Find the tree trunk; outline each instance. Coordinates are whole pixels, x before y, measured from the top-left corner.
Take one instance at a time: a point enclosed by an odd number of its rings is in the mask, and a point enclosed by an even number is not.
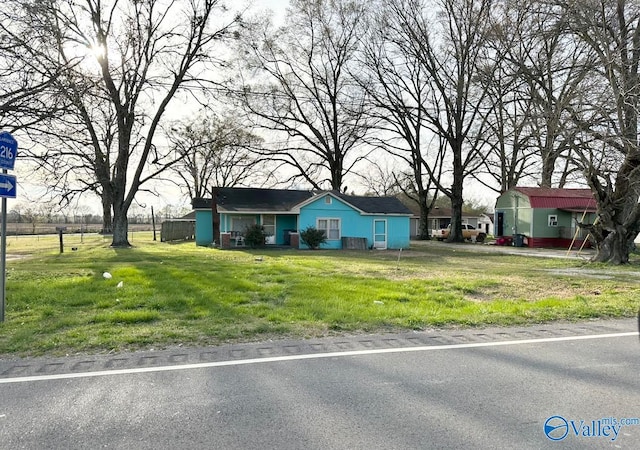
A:
[[[552,183],[553,175],[555,168],[556,158],[551,155],[547,153],[543,155],[543,160],[542,171],[540,179],[540,187],[547,188],[552,188]]]
[[[219,191],[218,187],[214,187],[212,191],[212,227],[213,243],[216,244],[221,245],[220,232],[220,216],[217,211],[217,207]]]
[[[451,204],[452,207],[451,212],[451,225],[449,237],[447,238],[447,242],[464,242],[464,239],[462,231],[462,205],[463,207],[462,189],[459,189],[460,193],[456,192],[457,190],[452,189]]]
[[[127,210],[120,208],[114,208],[113,233],[113,237],[111,247],[132,247],[128,240],[128,225]]]
[[[110,198],[106,198],[109,197],[103,193],[101,201],[102,201],[103,217],[103,223],[102,227],[101,234],[111,234],[113,231],[113,227],[112,210],[111,205],[112,203]]]
[[[593,262],[600,262],[612,264],[627,264],[629,261],[629,253],[634,244],[634,238],[629,239],[626,233],[624,233],[617,230],[609,233],[604,240],[597,244],[597,252],[591,260]]]
[[[125,248],[131,246],[128,240],[128,211],[130,204],[124,200],[122,191],[114,193],[113,212],[113,237],[111,247],[118,247]]]
[[[431,240],[431,231],[429,227],[428,218],[431,209],[429,205],[427,205],[428,200],[426,191],[422,190],[418,193],[419,198],[420,218],[420,223],[417,238],[421,240]]]
[[[464,180],[462,160],[462,144],[457,141],[452,144],[453,154],[453,180],[449,197],[451,201],[451,224],[450,233],[447,242],[464,242],[462,227],[462,210],[464,201],[463,196],[463,186]]]
[[[428,222],[428,216],[429,210],[425,208],[421,207],[420,216],[420,222],[417,239],[422,240],[431,240],[431,233]]]

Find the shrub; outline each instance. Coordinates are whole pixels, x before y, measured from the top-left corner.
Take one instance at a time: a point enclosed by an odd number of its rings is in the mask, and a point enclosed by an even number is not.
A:
[[[266,235],[264,228],[260,225],[255,224],[247,227],[244,233],[244,240],[247,245],[252,248],[259,247],[265,245]]]
[[[325,243],[327,239],[324,231],[316,229],[315,227],[310,226],[300,232],[300,237],[303,243],[307,245],[311,250],[319,248],[321,244]]]

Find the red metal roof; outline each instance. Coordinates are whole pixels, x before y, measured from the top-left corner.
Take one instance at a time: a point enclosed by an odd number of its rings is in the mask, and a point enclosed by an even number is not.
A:
[[[573,211],[581,211],[594,212],[596,209],[596,202],[590,189],[571,189],[549,188],[521,187],[517,187],[513,189],[528,197],[532,208],[552,208]]]

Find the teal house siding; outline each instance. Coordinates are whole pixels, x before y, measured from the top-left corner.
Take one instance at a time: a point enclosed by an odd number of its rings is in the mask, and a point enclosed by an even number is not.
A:
[[[267,235],[266,244],[306,248],[293,233],[298,233],[310,226],[324,230],[328,238],[322,248],[331,249],[351,248],[364,248],[362,244],[366,242],[366,248],[408,248],[410,241],[410,219],[413,213],[395,197],[369,197],[348,195],[335,191],[307,191],[251,188],[214,188],[215,195],[212,199],[198,198],[192,200],[196,213],[196,245],[209,245],[214,242],[225,248],[245,245],[242,234],[247,227],[255,224],[262,225]],[[213,236],[214,218],[218,221],[220,227]]]
[[[361,237],[368,238],[368,246],[371,245],[371,240],[372,234],[370,220],[365,219],[351,206],[332,196],[326,196],[331,202],[327,204],[324,195],[322,197],[301,208],[300,213],[299,226],[300,232],[310,226],[318,228],[318,220],[339,220],[339,234],[336,239],[331,239],[331,235],[321,247],[327,249],[342,249],[341,237]],[[302,242],[300,248],[307,248]]]
[[[388,239],[387,244],[388,248],[393,249],[408,248],[410,244],[410,229],[409,224],[410,218],[399,216],[390,216],[386,218],[387,220],[387,227]]]
[[[196,245],[201,246],[210,246],[213,242],[212,213],[211,209],[207,210],[196,210],[196,214],[195,237]]]
[[[301,231],[310,226],[319,228],[319,221],[339,221],[339,233],[333,236],[330,231],[327,241],[321,248],[334,249],[342,249],[342,238],[366,238],[368,248],[374,247],[396,249],[409,247],[410,241],[410,214],[401,215],[366,213],[358,209],[347,201],[327,193],[300,207],[300,212],[299,226]],[[306,248],[305,244],[301,244],[301,248]]]
[[[289,232],[298,230],[297,219],[297,215],[277,215],[275,220],[276,224],[275,243],[277,245],[289,245],[290,241]]]

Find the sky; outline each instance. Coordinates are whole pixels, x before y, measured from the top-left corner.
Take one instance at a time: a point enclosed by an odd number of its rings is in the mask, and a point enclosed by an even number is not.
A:
[[[181,208],[190,209],[190,200],[184,197],[178,188],[166,182],[158,182],[154,187],[159,196],[141,193],[135,197],[138,203],[137,209],[142,209],[149,213],[152,204],[156,212],[167,205],[174,206],[176,210]],[[7,205],[8,211],[17,206],[23,209],[32,207],[46,195],[46,189],[32,179],[24,164],[17,160],[15,170],[11,173],[17,176],[18,186],[16,199],[8,199]],[[275,23],[282,21],[290,0],[246,0],[251,12],[257,12],[271,9]],[[90,209],[93,214],[102,214],[99,199],[86,197],[81,200],[80,210]]]
[[[272,10],[274,14],[274,21],[276,22],[284,16],[286,9],[289,3],[289,0],[254,0],[255,8],[259,10],[268,9]]]
[[[158,195],[154,195],[142,192],[137,195],[136,199],[138,204],[134,209],[150,215],[150,209],[152,204],[156,212],[170,204],[173,210],[190,209],[190,199],[185,198],[177,187],[166,181],[164,182],[156,182],[154,188]],[[14,200],[10,198],[8,206],[10,210],[14,204],[20,204],[23,208],[38,200],[44,193],[44,189],[36,184],[29,183],[28,177],[21,170],[19,160],[16,164],[16,174],[18,178],[18,197]],[[250,7],[250,12],[258,13],[265,10],[272,10],[275,24],[281,23],[284,17],[289,0],[247,0]],[[481,186],[470,183],[465,187],[465,196],[475,201],[479,201],[489,206],[493,206],[496,194]],[[84,197],[80,209],[90,209],[93,214],[101,214],[99,199]],[[350,188],[355,188],[356,194],[364,194],[354,185],[349,182]],[[187,111],[186,116],[192,114]]]

